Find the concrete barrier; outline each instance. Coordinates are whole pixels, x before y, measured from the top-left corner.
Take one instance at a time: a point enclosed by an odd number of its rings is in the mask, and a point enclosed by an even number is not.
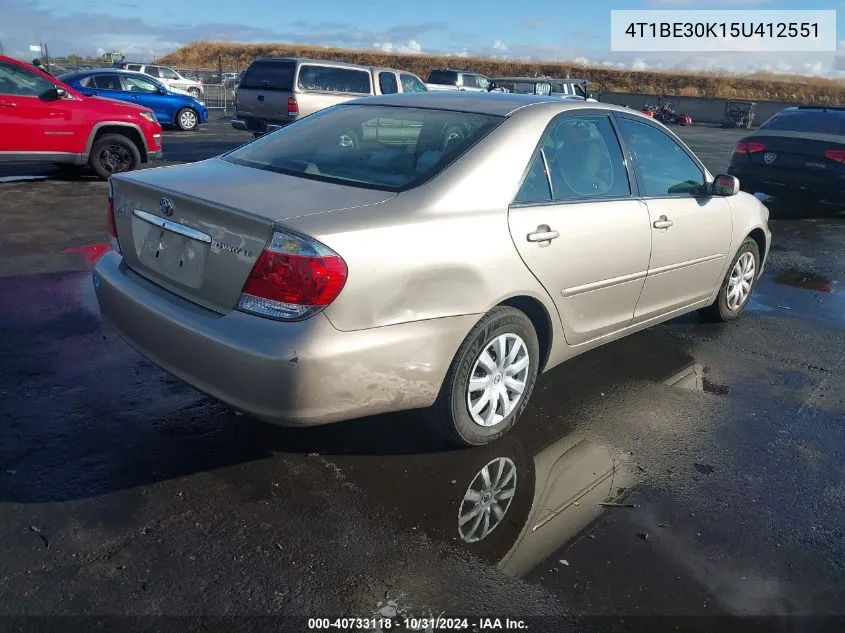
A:
[[[721,124],[724,116],[727,99],[677,96],[667,96],[663,98],[670,103],[672,108],[681,113],[689,114],[695,123]],[[599,94],[599,100],[603,102],[626,106],[639,110],[646,103],[657,105],[661,99],[659,95],[636,93],[607,92]],[[782,109],[801,104],[796,102],[755,101],[755,110],[752,125],[756,128]]]

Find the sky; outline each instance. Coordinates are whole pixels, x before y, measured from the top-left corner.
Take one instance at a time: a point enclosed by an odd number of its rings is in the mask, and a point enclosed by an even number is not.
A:
[[[193,41],[210,40],[261,43],[299,43],[394,52],[493,56],[520,60],[569,61],[637,70],[711,70],[743,73],[761,71],[845,78],[845,0],[816,0],[809,9],[836,9],[841,58],[834,52],[770,53],[728,53],[716,52],[678,53],[610,52],[610,9],[806,9],[805,2],[769,0],[555,0],[537,0],[524,4],[506,0],[427,0],[423,3],[398,0],[319,0],[312,2],[281,2],[270,0],[142,0],[0,0],[0,44],[6,54],[31,60],[29,45],[47,41],[51,56],[101,54],[106,51],[122,51],[128,60],[149,61]]]

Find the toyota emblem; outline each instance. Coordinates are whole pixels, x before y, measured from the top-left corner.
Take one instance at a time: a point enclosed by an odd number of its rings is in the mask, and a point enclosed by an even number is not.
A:
[[[162,198],[159,203],[161,212],[165,216],[169,217],[173,215],[174,206],[172,201],[168,198]]]
[[[776,160],[777,156],[777,154],[772,152],[766,152],[763,157],[766,164],[771,164]]]

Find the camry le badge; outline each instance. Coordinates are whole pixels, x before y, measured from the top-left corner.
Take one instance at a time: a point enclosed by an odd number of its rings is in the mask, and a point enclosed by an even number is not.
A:
[[[160,209],[164,216],[169,217],[173,215],[173,211],[174,207],[172,200],[168,198],[162,198],[159,203]]]

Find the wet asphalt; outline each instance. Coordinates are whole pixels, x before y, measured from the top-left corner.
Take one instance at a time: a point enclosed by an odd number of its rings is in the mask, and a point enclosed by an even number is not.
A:
[[[430,434],[416,413],[406,413],[301,430],[273,427],[233,413],[145,361],[99,321],[89,270],[106,236],[104,184],[85,177],[65,177],[44,166],[0,166],[0,422],[0,615],[274,616],[274,630],[307,630],[306,622],[281,616],[455,615],[528,618],[533,631],[726,630],[722,616],[800,616],[787,623],[766,621],[760,630],[841,630],[842,620],[821,621],[804,616],[845,616],[845,299],[845,221],[824,207],[784,208],[772,204],[774,241],[767,269],[743,318],[730,325],[704,324],[691,314],[582,355],[541,377],[526,413],[510,434],[490,447],[452,451]],[[482,474],[503,465],[515,470],[513,497],[502,522],[484,539],[459,522],[465,495]],[[196,133],[166,132],[165,162],[186,162],[211,156],[250,140],[221,120]],[[723,172],[739,132],[696,127],[679,132],[713,172]]]

